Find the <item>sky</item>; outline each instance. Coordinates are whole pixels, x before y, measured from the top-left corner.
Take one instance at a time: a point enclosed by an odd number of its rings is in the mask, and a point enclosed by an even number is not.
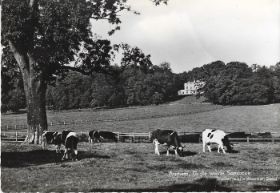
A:
[[[155,6],[150,0],[128,0],[128,2],[134,10],[140,11],[141,15],[135,15],[132,13],[122,13],[121,18],[122,22],[120,31],[115,32],[111,37],[106,34],[112,27],[104,22],[95,22],[93,25],[93,31],[104,38],[108,38],[114,43],[119,43],[123,42],[141,48],[145,54],[150,54],[153,64],[158,65],[163,62],[169,62],[173,72],[178,73],[191,70],[195,67],[199,67],[217,60],[221,60],[227,63],[233,61],[246,62],[249,66],[255,64],[268,66],[276,64],[280,59],[280,0],[169,0],[168,5]]]

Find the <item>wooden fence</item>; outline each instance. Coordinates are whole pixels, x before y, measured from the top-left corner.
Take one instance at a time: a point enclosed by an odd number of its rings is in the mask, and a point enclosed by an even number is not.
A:
[[[28,132],[21,132],[17,131],[13,132],[12,131],[8,132],[4,131],[5,132],[1,131],[1,139],[2,141],[15,142],[23,142],[25,140],[27,133]]]
[[[119,142],[129,142],[134,143],[147,142],[151,142],[151,134],[150,132],[144,133],[128,133],[114,132],[118,135],[117,136]],[[23,142],[25,139],[27,134],[26,132],[14,131],[1,131],[1,139],[2,141],[15,142]],[[230,138],[228,139],[232,142],[245,142],[249,143],[256,142],[270,142],[274,143],[276,142],[280,142],[280,137],[262,138],[263,137],[256,138],[248,137],[246,138]],[[180,138],[181,137],[182,138],[182,142],[185,143],[199,143],[201,142],[201,138],[197,136],[199,136],[200,132],[178,132]],[[86,132],[78,132],[78,136],[79,134],[83,140],[81,141],[87,141],[88,139],[88,133]],[[193,139],[192,141],[194,135],[196,136],[194,141]],[[184,142],[184,137],[188,137],[187,138]]]

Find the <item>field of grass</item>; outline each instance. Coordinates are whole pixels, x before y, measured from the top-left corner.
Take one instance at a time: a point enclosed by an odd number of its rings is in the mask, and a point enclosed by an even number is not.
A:
[[[165,156],[165,149],[160,148],[162,155],[158,156],[154,154],[153,143],[102,143],[91,145],[87,143],[79,143],[79,161],[73,162],[60,162],[55,155],[54,147],[50,146],[48,150],[43,150],[39,147],[34,145],[13,145],[6,143],[2,143],[1,170],[2,191],[7,192],[38,192],[72,192],[83,191],[81,192],[98,191],[273,191],[280,190],[280,159],[279,144],[238,144],[235,148],[237,152],[229,154],[219,154],[216,152],[208,153],[202,153],[202,149],[201,144],[185,144],[186,146],[182,157],[176,157],[173,153],[169,156]]]
[[[280,155],[278,143],[240,143],[235,146],[236,153],[223,155],[215,152],[209,153],[202,153],[202,145],[187,143],[183,157],[168,156],[164,155],[159,156],[155,155],[152,143],[100,143],[92,145],[83,142],[78,144],[79,154],[79,162],[60,162],[53,146],[49,146],[48,150],[42,150],[40,146],[8,143],[1,142],[1,172],[2,191],[7,192],[31,191],[50,192],[80,191],[84,192],[93,191],[214,191],[274,191],[280,189]],[[83,120],[83,124],[61,125],[50,126],[48,130],[59,131],[65,129],[70,129],[75,131],[104,130],[123,132],[145,132],[157,129],[171,129],[179,131],[201,131],[207,128],[213,128],[222,129],[229,132],[238,131],[253,132],[268,131],[280,133],[280,104],[257,106],[222,106],[203,103],[183,99],[172,103],[156,106],[134,107],[114,109],[69,111],[54,112],[48,111],[48,122],[58,123],[63,121],[70,122]],[[24,124],[26,120],[26,114],[3,114],[1,118],[1,124]],[[163,154],[165,149],[161,148]]]
[[[160,128],[163,129],[173,129],[179,131],[202,131],[207,128],[212,128],[221,129],[230,132],[238,131],[253,132],[262,132],[267,131],[276,132],[280,132],[280,104],[265,105],[259,106],[225,106],[213,105],[205,103],[193,103],[188,103],[186,99],[182,99],[182,100],[168,104],[156,106],[133,107],[113,109],[97,110],[66,111],[56,112],[48,111],[48,122],[61,123],[64,121],[67,123],[75,121],[79,124],[50,126],[49,129],[55,131],[66,129],[70,129],[76,131],[88,131],[93,129],[100,130],[105,130],[123,132],[146,132]],[[22,124],[26,123],[26,114],[9,114],[1,116],[2,125],[11,124]],[[82,119],[82,124],[79,123]]]

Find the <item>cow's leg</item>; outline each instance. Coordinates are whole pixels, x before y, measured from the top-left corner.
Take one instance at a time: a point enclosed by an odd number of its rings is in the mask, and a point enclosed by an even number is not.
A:
[[[63,159],[64,161],[67,153],[67,149],[65,149],[65,151],[61,160],[63,161]]]
[[[65,148],[65,150],[64,154],[62,158],[62,160],[68,159],[70,157],[68,156],[70,149],[69,148]]]
[[[169,156],[169,147],[167,147],[167,151],[166,155]]]
[[[61,149],[61,145],[60,144],[56,146],[56,153],[60,153],[61,152],[60,147]]]
[[[224,154],[226,153],[223,145],[220,146]]]
[[[207,143],[203,142],[203,152],[205,152],[205,148],[206,144]]]
[[[177,147],[175,150],[175,155],[178,156]]]
[[[154,140],[155,148],[155,154],[160,155],[158,145],[159,144],[157,140]]]
[[[90,136],[88,139],[89,143],[92,143],[92,140]]]
[[[220,149],[221,147],[219,143],[217,152],[220,153]]]
[[[46,148],[47,142],[44,136],[42,143],[42,149],[45,150]]]
[[[207,149],[208,147],[209,152],[211,152],[211,148],[210,144],[207,144]]]
[[[75,161],[79,160],[77,159],[78,157],[78,150],[76,149],[74,149]]]

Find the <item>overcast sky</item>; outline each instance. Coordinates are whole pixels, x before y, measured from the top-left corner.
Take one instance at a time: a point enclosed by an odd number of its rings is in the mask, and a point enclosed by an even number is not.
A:
[[[203,65],[217,60],[221,60],[225,62],[236,61],[245,62],[250,65],[255,63],[261,65],[275,65],[280,59],[280,0],[169,0],[168,5],[154,6],[150,0],[128,0],[133,9],[139,11],[142,15],[136,15],[129,13],[121,15],[122,21],[121,30],[116,32],[113,36],[109,37],[104,33],[110,29],[110,26],[100,22],[94,25],[94,31],[102,35],[102,37],[111,39],[112,43],[118,43],[123,42],[140,48],[147,54],[151,54],[152,62],[157,65],[165,61],[170,63],[173,72],[177,73],[190,70],[195,67],[199,67]]]

